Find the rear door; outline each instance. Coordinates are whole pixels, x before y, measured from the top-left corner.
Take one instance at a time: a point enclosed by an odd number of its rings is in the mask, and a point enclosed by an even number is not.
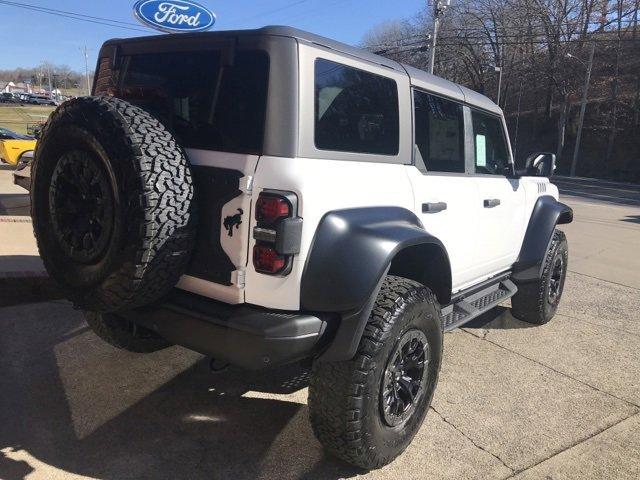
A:
[[[475,236],[477,264],[488,275],[509,269],[516,260],[520,250],[525,226],[525,191],[519,179],[507,178],[507,174],[510,170],[511,155],[504,124],[500,116],[471,108],[471,119],[473,139],[474,175],[477,190],[478,228]]]
[[[461,102],[440,97],[417,89],[413,91],[415,127],[414,166],[408,166],[407,171],[413,187],[415,200],[415,208],[420,216],[426,231],[443,241],[451,263],[453,291],[458,290],[473,282],[479,274],[474,256],[479,209],[477,203],[477,183],[473,177],[465,173],[465,137],[464,108]]]

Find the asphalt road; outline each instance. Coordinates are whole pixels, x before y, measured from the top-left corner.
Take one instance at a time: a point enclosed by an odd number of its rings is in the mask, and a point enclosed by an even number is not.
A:
[[[640,185],[624,184],[599,180],[579,178],[557,177],[553,177],[552,182],[557,185],[562,195],[579,198],[590,203],[636,206],[640,206]]]
[[[63,300],[0,307],[0,480],[89,478],[112,479],[336,479],[340,478],[421,479],[640,479],[640,309],[640,206],[626,203],[638,193],[638,187],[617,187],[607,184],[557,179],[565,201],[575,209],[575,222],[565,227],[570,245],[570,271],[559,312],[552,322],[538,328],[513,319],[506,304],[466,327],[445,335],[445,357],[433,407],[413,443],[397,461],[378,471],[364,472],[325,455],[310,430],[306,401],[308,372],[298,364],[264,374],[231,369],[215,376],[209,372],[205,358],[177,346],[145,356],[112,349],[89,331],[80,314]]]

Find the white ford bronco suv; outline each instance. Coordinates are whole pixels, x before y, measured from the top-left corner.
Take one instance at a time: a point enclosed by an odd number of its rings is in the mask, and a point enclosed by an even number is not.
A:
[[[524,170],[516,171],[502,111],[486,97],[453,83],[359,49],[295,29],[270,26],[256,30],[155,36],[106,42],[100,51],[92,96],[65,102],[52,114],[37,145],[32,174],[32,219],[41,255],[49,273],[99,336],[114,346],[143,353],[177,344],[251,370],[304,360],[313,362],[308,401],[314,433],[329,452],[366,469],[387,464],[405,449],[423,422],[435,389],[442,358],[443,332],[460,326],[509,298],[515,318],[538,324],[548,322],[557,310],[567,270],[567,239],[555,226],[572,221],[572,210],[558,201],[558,189],[547,180],[555,168],[553,154],[532,154]]]

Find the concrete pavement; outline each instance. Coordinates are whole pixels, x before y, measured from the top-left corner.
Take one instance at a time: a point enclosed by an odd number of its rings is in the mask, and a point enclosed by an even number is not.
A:
[[[364,472],[326,456],[310,431],[306,401],[308,372],[297,364],[268,373],[251,373],[234,369],[212,376],[203,357],[176,346],[147,356],[118,351],[99,340],[65,300],[0,307],[0,480],[89,478],[112,479],[241,479],[332,479],[345,478],[486,479],[514,477],[520,479],[640,479],[640,333],[640,223],[624,219],[640,216],[640,206],[602,201],[584,194],[563,198],[576,211],[576,222],[566,228],[570,246],[570,271],[559,313],[549,325],[535,327],[512,318],[507,304],[445,337],[445,358],[433,406],[412,445],[394,463],[378,471]],[[590,191],[571,184],[560,189]]]

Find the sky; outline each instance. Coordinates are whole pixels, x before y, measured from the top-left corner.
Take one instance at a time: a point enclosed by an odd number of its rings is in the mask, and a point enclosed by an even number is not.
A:
[[[93,70],[97,53],[102,43],[109,38],[138,36],[158,33],[138,23],[132,15],[134,0],[0,0],[0,69],[12,69],[18,67],[33,67],[44,61],[67,65],[78,71],[84,71],[84,57],[80,49],[87,46],[89,57],[89,69]],[[255,28],[267,25],[286,25],[296,27],[351,44],[358,44],[369,29],[386,21],[400,20],[411,16],[425,7],[427,0],[196,0],[216,13],[217,21],[212,30]],[[129,27],[140,31],[85,22],[17,7],[9,3],[17,3],[105,18],[130,23]]]

